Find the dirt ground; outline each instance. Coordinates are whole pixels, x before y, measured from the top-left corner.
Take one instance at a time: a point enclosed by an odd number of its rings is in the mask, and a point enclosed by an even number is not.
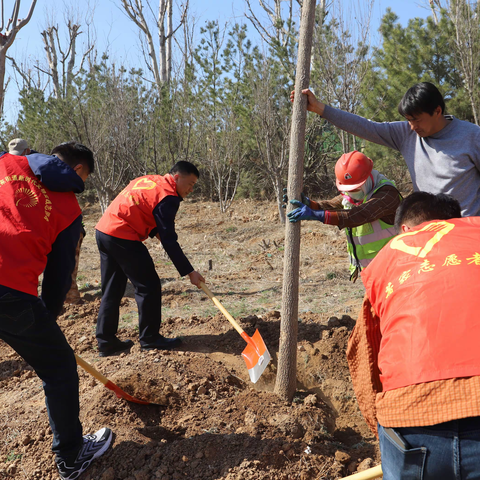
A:
[[[79,367],[81,419],[86,434],[107,425],[115,432],[113,447],[84,473],[82,480],[146,480],[209,479],[244,480],[337,479],[380,463],[378,443],[363,421],[353,391],[345,357],[346,344],[365,291],[361,283],[349,283],[344,233],[316,222],[303,222],[301,256],[297,375],[298,389],[292,404],[283,403],[273,392],[277,360],[282,289],[284,228],[278,221],[275,204],[239,200],[223,215],[216,204],[189,200],[182,204],[176,221],[180,243],[195,268],[204,275],[211,290],[250,336],[258,328],[273,358],[257,384],[251,384],[241,353],[246,344],[203,292],[180,277],[157,240],[146,241],[162,281],[162,335],[183,337],[183,346],[173,352],[141,352],[138,340],[138,315],[132,287],[128,284],[122,305],[119,337],[136,342],[129,354],[99,359],[95,337],[95,325],[101,297],[99,258],[93,231],[101,212],[95,204],[83,206],[87,235],[83,244],[77,281],[84,304],[67,307],[58,322],[76,353],[125,391],[157,405],[140,405],[122,400]],[[50,447],[52,438],[47,418],[42,385],[30,367],[0,340],[0,479],[58,479]]]

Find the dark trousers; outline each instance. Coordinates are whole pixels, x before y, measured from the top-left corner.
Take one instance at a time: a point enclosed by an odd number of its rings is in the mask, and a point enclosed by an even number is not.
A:
[[[53,435],[52,449],[58,458],[68,461],[75,457],[83,443],[82,434],[82,427],[79,420],[79,396],[77,366],[73,351],[52,315],[48,312],[43,302],[39,299],[26,300],[7,293],[0,298],[0,338],[8,344],[32,367],[43,382],[47,411]]]
[[[141,344],[147,344],[158,339],[161,320],[161,284],[152,259],[146,247],[142,242],[122,239],[110,236],[96,230],[97,244],[100,252],[101,266],[102,299],[97,322],[96,336],[99,346],[106,345],[113,340],[118,330],[120,303],[125,291],[128,278],[135,288],[135,298],[138,306],[139,322],[139,336]]]

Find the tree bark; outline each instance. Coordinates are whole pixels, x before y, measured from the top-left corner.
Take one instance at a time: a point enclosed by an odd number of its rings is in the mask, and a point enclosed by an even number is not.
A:
[[[167,27],[167,34],[166,57],[166,80],[168,84],[171,80],[172,64],[172,48],[173,26],[173,9],[172,0],[169,0],[168,6]]]
[[[61,97],[60,92],[60,84],[58,72],[58,61],[56,49],[55,38],[54,32],[56,31],[56,26],[51,26],[41,33],[44,40],[45,49],[50,73],[52,80],[55,99],[59,99]]]
[[[300,223],[294,223],[286,222],[283,287],[278,370],[274,392],[284,399],[291,402],[296,390],[296,370],[298,319],[298,290],[300,238]],[[308,87],[310,79],[310,66],[315,10],[315,0],[305,0],[303,4],[300,29],[297,66],[290,143],[290,150],[288,184],[288,198],[293,199],[300,199],[303,186],[303,164],[306,124],[306,96],[301,94],[301,90]]]

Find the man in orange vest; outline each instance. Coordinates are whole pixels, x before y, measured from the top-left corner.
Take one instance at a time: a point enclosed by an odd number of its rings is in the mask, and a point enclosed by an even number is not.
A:
[[[201,274],[194,270],[178,243],[175,228],[175,217],[181,202],[192,191],[200,175],[198,169],[191,162],[181,161],[175,164],[166,176],[148,175],[134,179],[112,202],[96,226],[96,238],[101,260],[102,299],[98,317],[96,335],[98,343],[99,355],[103,357],[130,350],[133,344],[131,340],[120,340],[116,335],[118,330],[120,302],[123,296],[128,278],[134,286],[139,315],[139,337],[142,350],[159,349],[171,349],[181,344],[180,338],[166,338],[159,333],[161,318],[161,284],[152,259],[146,247],[142,242],[149,237],[157,236],[181,276],[188,275],[192,284],[197,286],[205,280]]]
[[[93,434],[83,436],[79,416],[78,374],[74,353],[56,322],[69,287],[75,262],[74,254],[81,227],[81,212],[75,194],[84,191],[84,181],[94,168],[93,154],[88,148],[75,142],[61,144],[53,149],[52,155],[34,154],[26,156],[8,153],[0,154],[0,338],[8,344],[32,367],[43,382],[48,416],[53,435],[52,449],[61,478],[66,480],[76,478],[98,457],[108,449],[112,439],[112,432],[106,427]],[[38,278],[43,273],[41,298],[37,297]]]
[[[480,282],[480,217],[461,218],[461,208],[456,200],[447,195],[416,192],[405,199],[397,211],[395,224],[400,234],[392,239],[379,253],[362,275],[366,291],[363,307],[349,342],[347,353],[353,384],[361,410],[370,428],[379,436],[384,479],[435,479],[480,478],[480,350],[478,346],[480,323],[476,301]]]

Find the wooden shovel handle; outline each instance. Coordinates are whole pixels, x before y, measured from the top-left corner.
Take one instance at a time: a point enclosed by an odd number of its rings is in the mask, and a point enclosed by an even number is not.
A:
[[[88,363],[75,353],[76,362],[79,365],[85,370],[98,380],[104,385],[105,385],[109,382],[108,378],[103,375],[94,368]]]
[[[244,337],[244,331],[235,320],[223,306],[217,298],[213,294],[203,282],[200,282],[199,284],[201,288],[214,303],[220,311],[224,314],[227,319],[242,337]]]
[[[381,465],[377,465],[377,466],[361,472],[343,478],[342,480],[369,480],[377,478],[381,476],[382,476],[382,470]]]

